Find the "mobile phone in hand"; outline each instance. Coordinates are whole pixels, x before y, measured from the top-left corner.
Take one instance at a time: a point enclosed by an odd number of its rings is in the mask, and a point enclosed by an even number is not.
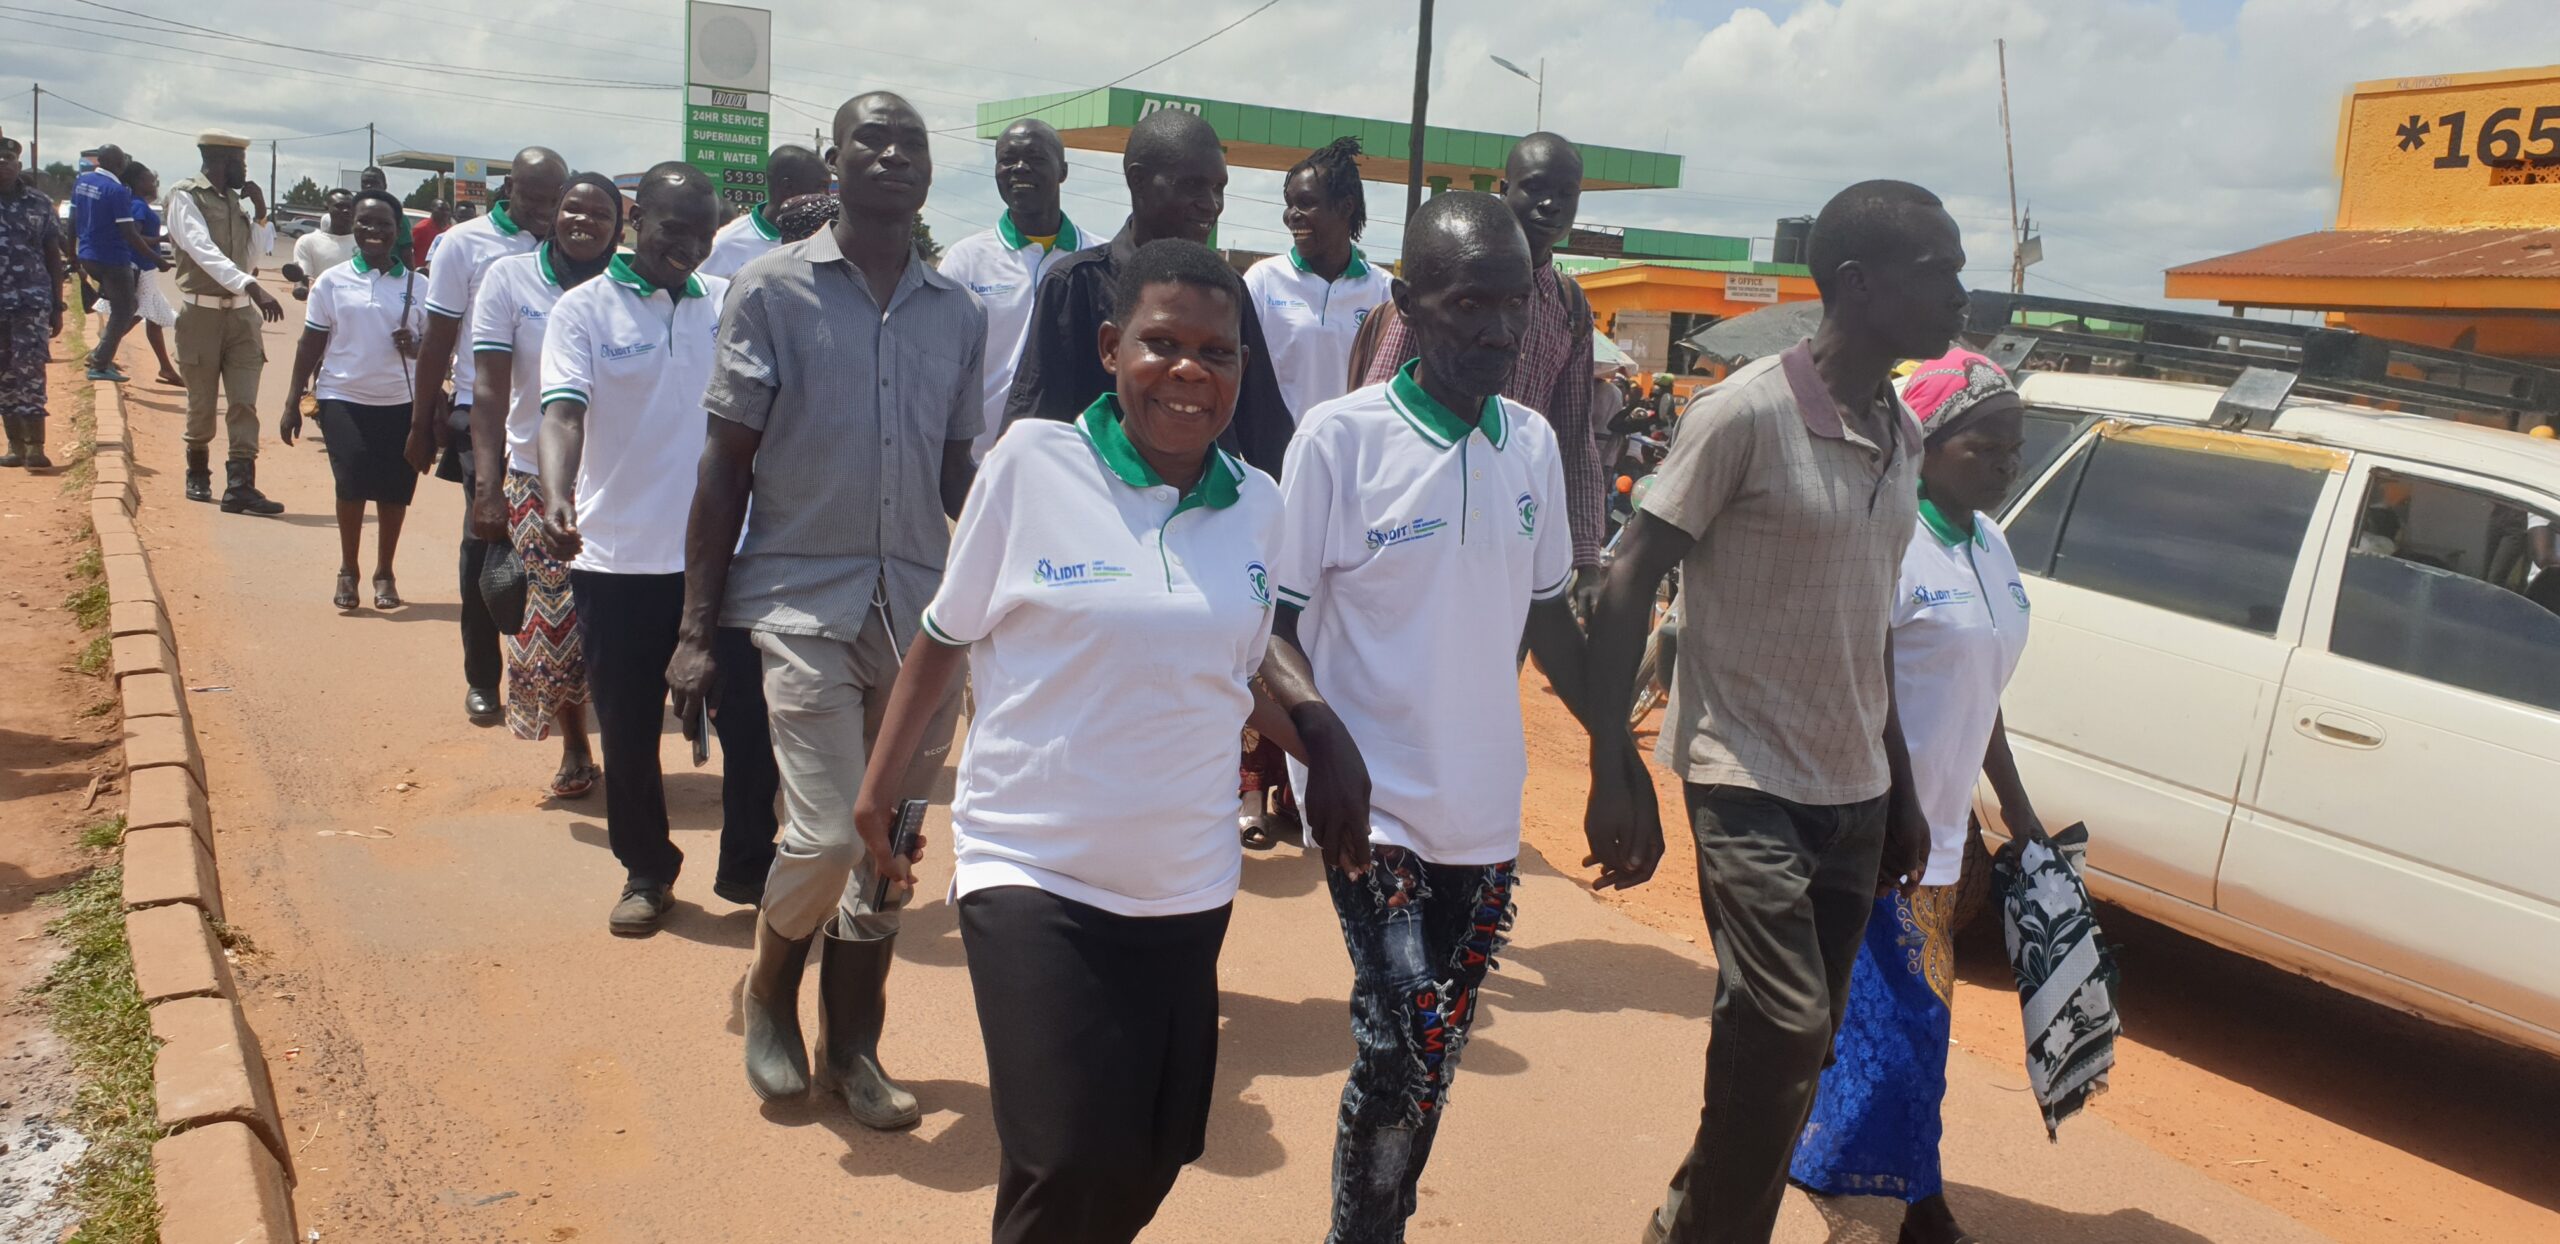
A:
[[[890,852],[893,857],[912,857],[917,849],[922,825],[928,804],[925,799],[911,799],[900,802],[897,818],[890,837]],[[885,909],[891,886],[891,879],[884,860],[876,870],[879,876],[871,904],[873,911]]]

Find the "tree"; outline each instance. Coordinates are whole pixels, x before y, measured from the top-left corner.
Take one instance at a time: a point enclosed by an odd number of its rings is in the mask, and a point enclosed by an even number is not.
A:
[[[406,207],[424,210],[430,209],[437,204],[450,201],[452,192],[452,178],[442,175],[431,175],[409,194],[403,202]]]
[[[916,250],[929,263],[937,264],[942,254],[942,250],[935,241],[930,226],[919,216],[914,220],[913,237]]]
[[[326,191],[307,175],[283,195],[282,203],[285,207],[316,210],[326,206]]]
[[[46,163],[35,179],[38,189],[59,201],[67,198],[76,180],[77,172],[72,165],[58,161]]]

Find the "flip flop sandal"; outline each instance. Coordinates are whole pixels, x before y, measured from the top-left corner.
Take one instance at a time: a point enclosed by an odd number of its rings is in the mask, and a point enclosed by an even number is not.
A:
[[[402,601],[397,592],[395,580],[388,576],[376,576],[372,581],[375,593],[375,605],[377,609],[389,610],[401,607]]]
[[[554,798],[570,800],[581,798],[591,793],[602,775],[600,767],[591,761],[577,768],[565,770],[555,776],[555,780],[551,788],[551,794]]]
[[[357,591],[357,577],[355,573],[341,571],[336,577],[336,586],[332,601],[334,607],[343,612],[350,612],[359,608],[359,601]]]

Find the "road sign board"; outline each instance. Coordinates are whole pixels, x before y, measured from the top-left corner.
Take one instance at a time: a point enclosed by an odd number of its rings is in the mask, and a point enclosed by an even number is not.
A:
[[[683,158],[711,176],[727,202],[741,208],[763,200],[763,173],[770,142],[771,13],[766,10],[697,1],[688,5],[688,79],[683,127]]]

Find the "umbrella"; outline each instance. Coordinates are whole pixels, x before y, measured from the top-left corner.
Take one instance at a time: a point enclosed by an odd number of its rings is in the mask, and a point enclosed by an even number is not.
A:
[[[1593,332],[1594,376],[1605,375],[1622,365],[1632,366],[1632,359],[1602,332],[1595,328]]]
[[[1776,305],[1722,320],[1688,337],[1684,342],[1702,355],[1732,367],[1779,353],[1810,337],[1822,318],[1822,304],[1816,299]]]

